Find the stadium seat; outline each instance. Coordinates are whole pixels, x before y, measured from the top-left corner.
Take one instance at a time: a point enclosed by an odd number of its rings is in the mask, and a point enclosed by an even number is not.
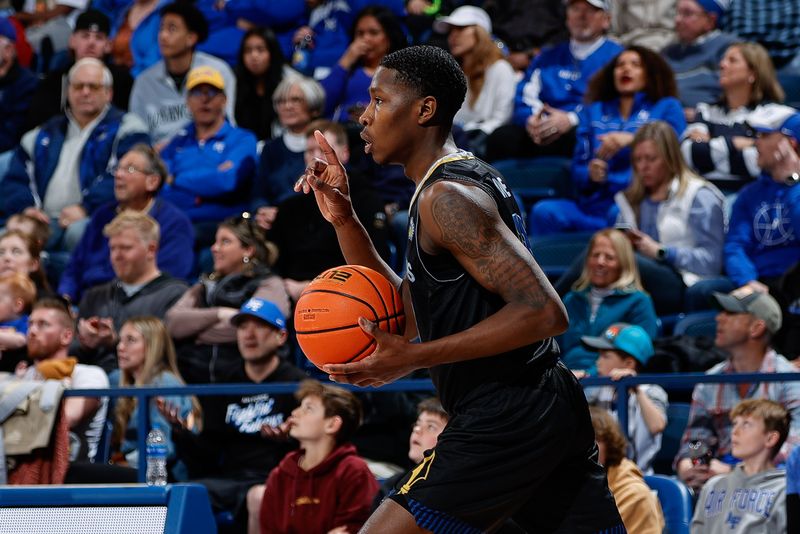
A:
[[[672,464],[680,446],[680,443],[688,422],[690,409],[690,403],[673,402],[668,405],[667,412],[667,425],[662,434],[662,439],[661,448],[654,458],[653,463],[653,468],[656,473],[669,474],[673,474]]]
[[[717,311],[702,311],[688,314],[682,318],[675,324],[674,331],[674,335],[683,335],[695,337],[704,336],[713,338],[716,333],[716,319]]]
[[[800,108],[800,73],[778,73],[778,80],[786,94],[785,104],[795,108]]]
[[[506,182],[516,195],[522,198],[527,212],[535,201],[546,198],[566,196],[570,186],[570,176],[571,160],[567,158],[549,157],[540,157],[538,158],[512,159],[495,161],[492,166],[502,174]]]
[[[580,232],[582,233],[563,233],[531,238],[531,250],[536,261],[551,281],[557,278],[567,271],[574,261],[581,255],[588,245],[592,233]]]
[[[675,478],[662,475],[651,475],[644,478],[649,487],[655,491],[661,505],[665,521],[665,534],[689,534],[693,507],[692,497],[689,490],[682,482]]]

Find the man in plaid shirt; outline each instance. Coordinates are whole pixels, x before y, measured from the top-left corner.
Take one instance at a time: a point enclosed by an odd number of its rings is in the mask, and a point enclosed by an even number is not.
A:
[[[743,399],[766,398],[782,404],[793,416],[789,437],[776,458],[776,463],[783,462],[793,446],[800,441],[800,382],[770,382],[766,383],[739,384],[735,383],[699,384],[694,388],[689,419],[676,460],[676,473],[687,485],[698,491],[711,476],[730,471],[737,461],[731,454],[731,438],[732,424],[728,415],[731,409]],[[716,346],[727,351],[730,357],[710,369],[707,374],[759,373],[797,372],[796,367],[769,347],[772,335],[780,329],[782,318],[780,307],[773,297],[746,286],[727,294],[713,293],[721,310],[717,317]]]
[[[796,0],[732,0],[729,10],[724,19],[724,30],[737,36],[743,40],[759,42],[767,49],[777,69],[785,67],[790,64],[794,67],[800,66],[800,3]]]

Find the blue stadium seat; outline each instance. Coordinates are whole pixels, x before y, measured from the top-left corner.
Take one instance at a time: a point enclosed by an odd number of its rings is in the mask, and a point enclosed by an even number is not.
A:
[[[692,497],[690,491],[682,482],[675,478],[661,475],[644,476],[645,481],[652,490],[656,491],[663,513],[665,521],[665,534],[690,534],[689,528],[693,511]]]
[[[787,105],[800,109],[800,73],[778,73],[778,80],[786,94],[786,99],[784,103]]]
[[[536,261],[550,279],[554,279],[562,275],[581,254],[587,247],[593,233],[582,232],[580,233],[563,233],[531,238],[531,250]]]
[[[676,323],[674,329],[674,335],[685,335],[695,337],[704,336],[714,338],[716,331],[716,319],[717,311],[704,311],[687,314]]]
[[[491,165],[499,171],[515,194],[522,198],[526,213],[535,201],[545,198],[566,196],[570,186],[571,160],[567,158],[551,157],[539,157],[537,158],[511,159],[495,161]]]
[[[662,434],[662,439],[661,448],[654,458],[653,463],[653,468],[656,473],[669,474],[673,474],[672,463],[680,447],[680,443],[688,422],[690,409],[690,403],[673,402],[668,405],[667,412],[667,425]]]

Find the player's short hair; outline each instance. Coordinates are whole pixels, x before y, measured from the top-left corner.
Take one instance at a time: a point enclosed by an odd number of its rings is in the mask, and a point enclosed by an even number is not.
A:
[[[416,92],[417,97],[433,96],[436,100],[437,108],[433,123],[450,129],[455,114],[461,107],[466,94],[467,85],[465,76],[460,66],[453,56],[441,48],[427,45],[407,47],[388,54],[381,61],[381,66],[396,71],[396,80]]]
[[[432,397],[422,400],[417,406],[417,414],[420,415],[424,412],[436,415],[446,422],[449,421],[449,415],[443,407],[440,401],[437,397]]]
[[[28,276],[21,273],[10,273],[0,277],[0,286],[6,286],[14,299],[22,299],[25,313],[29,312],[34,301],[35,301],[37,292],[36,287],[32,280]]]
[[[731,411],[729,415],[731,421],[738,417],[752,416],[762,420],[767,432],[777,431],[779,435],[779,440],[770,452],[772,459],[778,453],[788,436],[791,420],[791,414],[780,404],[774,401],[767,399],[746,399],[737,404]]]
[[[341,426],[335,437],[337,444],[349,441],[362,422],[363,413],[361,402],[352,392],[340,387],[320,383],[315,380],[308,379],[301,382],[295,394],[296,399],[301,402],[305,397],[314,396],[320,399],[324,408],[326,418],[337,416],[341,418],[342,422]]]

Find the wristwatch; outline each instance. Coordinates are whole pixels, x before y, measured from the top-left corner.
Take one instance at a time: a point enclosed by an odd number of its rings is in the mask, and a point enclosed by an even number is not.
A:
[[[661,246],[662,247],[659,247],[656,254],[656,258],[660,261],[664,261],[665,260],[667,255],[667,251],[665,247]]]
[[[792,186],[797,184],[800,183],[800,173],[796,172],[795,172],[784,178],[784,183],[787,185]]]

